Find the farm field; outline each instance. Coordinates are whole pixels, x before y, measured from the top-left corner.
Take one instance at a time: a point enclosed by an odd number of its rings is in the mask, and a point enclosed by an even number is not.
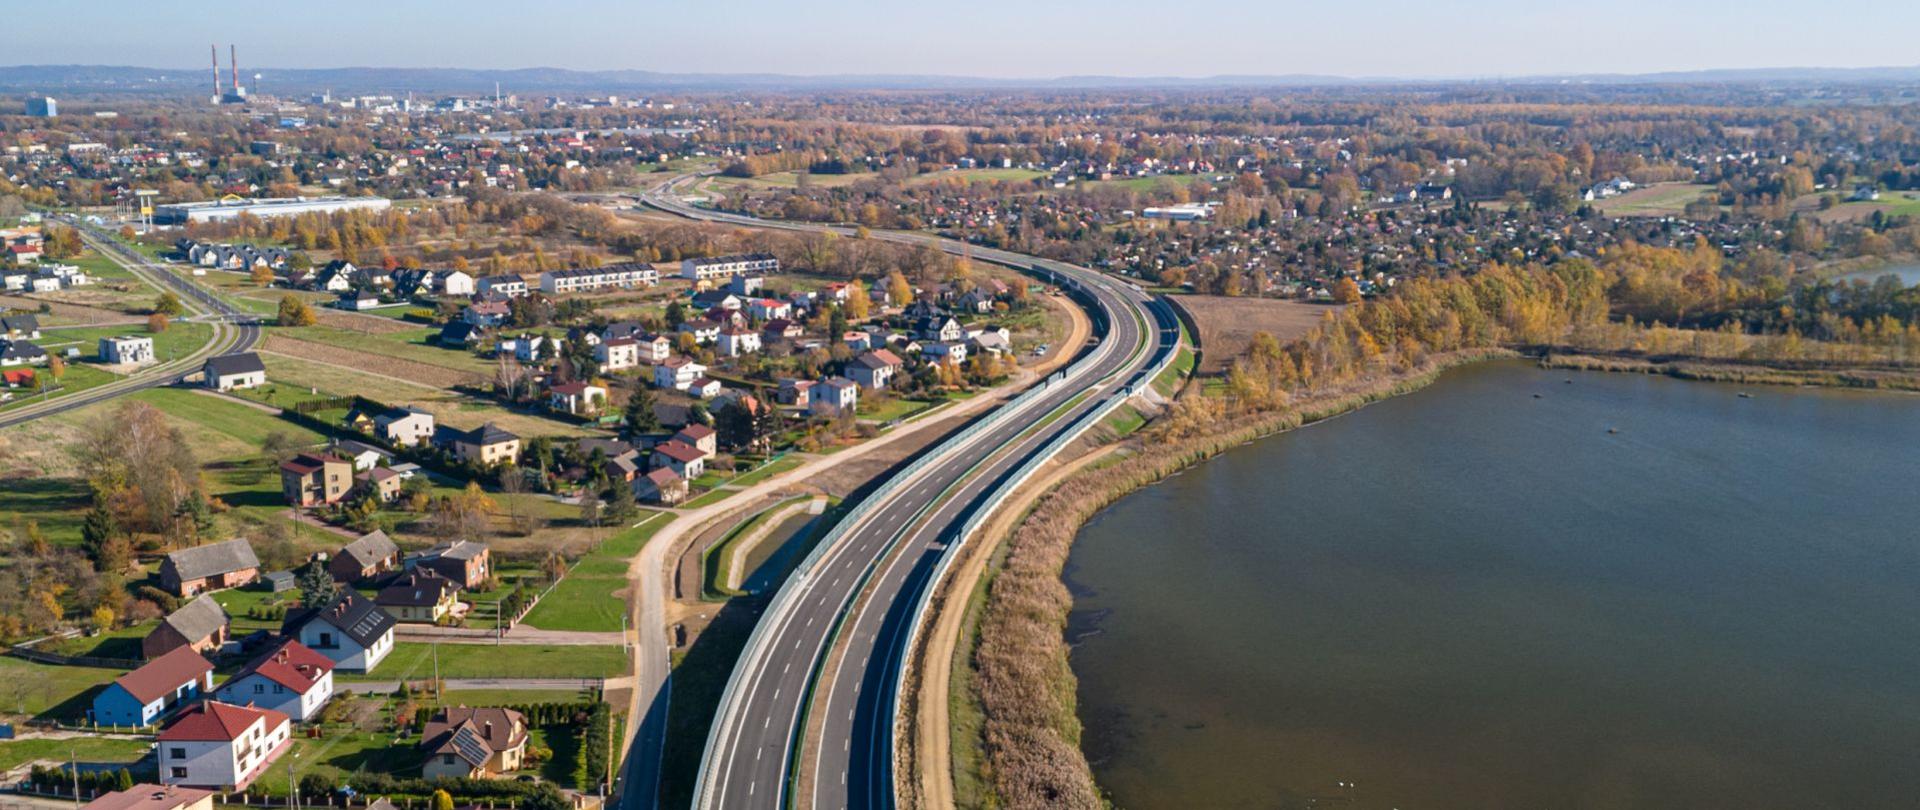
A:
[[[1683,212],[1687,204],[1705,195],[1715,193],[1715,186],[1690,183],[1659,183],[1630,191],[1617,197],[1594,201],[1593,206],[1607,216],[1624,217],[1640,216],[1644,217],[1675,216]]]
[[[1228,360],[1244,352],[1256,332],[1267,331],[1284,343],[1300,336],[1318,324],[1324,315],[1338,310],[1335,306],[1271,299],[1194,295],[1174,298],[1177,303],[1191,312],[1201,332],[1198,337],[1202,348],[1201,374],[1224,372]]]
[[[286,386],[304,391],[316,390],[323,395],[344,396],[357,394],[386,404],[415,406],[433,413],[437,422],[461,429],[471,429],[490,421],[508,430],[524,436],[544,435],[573,436],[593,435],[595,431],[577,424],[513,411],[494,403],[403,379],[393,375],[361,372],[350,368],[288,355],[266,352],[261,354],[270,379]]]
[[[981,168],[977,169],[955,169],[938,171],[916,175],[907,181],[907,185],[926,185],[940,182],[959,181],[967,183],[991,182],[995,181],[1016,183],[1027,182],[1049,176],[1048,172],[1035,169],[1009,168]]]

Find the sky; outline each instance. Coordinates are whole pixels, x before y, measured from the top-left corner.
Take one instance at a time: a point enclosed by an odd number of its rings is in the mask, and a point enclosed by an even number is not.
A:
[[[126,65],[166,68],[202,68],[210,43],[239,45],[242,69],[392,66],[397,67],[636,69],[675,73],[916,74],[1014,78],[1319,74],[1355,77],[1457,78],[1763,67],[1856,67],[1920,65],[1920,1],[1856,0],[1831,6],[1788,0],[1372,0],[1333,2],[1286,0],[978,0],[942,3],[859,0],[395,0],[283,0],[166,2],[98,0],[77,3],[41,1],[9,8],[0,63]]]

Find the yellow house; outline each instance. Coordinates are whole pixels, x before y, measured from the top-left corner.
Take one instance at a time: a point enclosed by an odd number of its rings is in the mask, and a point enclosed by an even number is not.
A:
[[[462,706],[444,709],[427,722],[423,730],[422,747],[427,756],[423,768],[424,778],[494,778],[517,770],[523,766],[528,732],[524,716],[517,711],[503,708],[471,708]]]
[[[376,596],[375,603],[402,622],[427,623],[438,623],[455,612],[458,605],[459,585],[426,569],[420,569],[398,579],[381,590]]]

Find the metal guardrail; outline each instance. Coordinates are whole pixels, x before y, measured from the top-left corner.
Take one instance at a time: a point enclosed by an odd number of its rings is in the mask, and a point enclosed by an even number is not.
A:
[[[1052,390],[1055,380],[1050,377],[1020,394],[921,455],[870,493],[844,515],[796,568],[796,573],[774,596],[742,647],[743,653],[760,649],[777,618],[792,608],[820,560],[834,549],[843,538],[875,509],[884,504],[888,496],[955,448],[962,446],[980,433],[1004,421],[1026,404]],[[704,750],[709,753],[716,751],[731,724],[723,721],[739,710],[735,700],[747,668],[736,664],[724,689]],[[695,788],[695,807],[706,806],[709,800],[708,763],[703,760]],[[1079,279],[1064,279],[1063,287],[1079,287]],[[1099,356],[1097,352],[1075,364],[1082,367]]]
[[[887,716],[895,719],[895,729],[901,711],[900,700],[905,691],[911,666],[908,662],[917,643],[938,586],[959,558],[961,549],[1010,495],[1087,430],[1104,419],[1131,397],[1131,393],[1124,396],[1111,397],[1080,416],[1067,428],[1034,453],[976,507],[944,550],[934,572],[920,592],[910,617],[904,655],[888,701]],[[1171,364],[1177,355],[1177,342],[1163,346],[1161,356],[1140,371],[1127,384],[1128,388],[1137,391],[1136,385],[1148,385]],[[890,775],[899,755],[900,737],[896,734],[890,747],[886,770]],[[1175,318],[1165,301],[1154,299],[1148,305],[1167,318]],[[1148,327],[1157,331],[1163,329],[1162,324],[1153,324]]]

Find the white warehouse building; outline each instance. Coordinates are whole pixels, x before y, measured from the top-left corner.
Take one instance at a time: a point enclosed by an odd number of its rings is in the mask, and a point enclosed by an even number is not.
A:
[[[184,224],[192,222],[213,222],[233,219],[244,213],[260,218],[291,216],[312,213],[331,213],[354,210],[383,211],[391,207],[391,201],[381,197],[345,197],[339,196],[280,198],[242,198],[231,195],[220,200],[188,203],[163,204],[155,207],[154,222],[161,224]]]

